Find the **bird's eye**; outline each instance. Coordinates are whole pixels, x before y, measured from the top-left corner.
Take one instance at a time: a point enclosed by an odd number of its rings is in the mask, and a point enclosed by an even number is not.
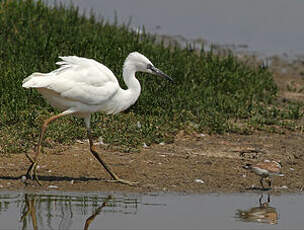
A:
[[[152,65],[151,64],[147,64],[147,69],[152,69]]]

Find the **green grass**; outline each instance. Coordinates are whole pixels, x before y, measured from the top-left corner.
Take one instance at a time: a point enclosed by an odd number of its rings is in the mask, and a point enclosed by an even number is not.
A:
[[[58,112],[48,105],[35,90],[22,89],[22,80],[33,72],[48,72],[56,68],[55,63],[60,55],[76,55],[95,59],[103,63],[111,69],[119,79],[122,87],[125,87],[121,78],[123,61],[130,52],[139,51],[149,58],[156,66],[174,78],[176,83],[172,84],[165,80],[140,73],[136,74],[142,85],[142,93],[137,103],[126,112],[115,116],[96,113],[91,120],[95,137],[102,136],[105,142],[120,146],[124,149],[137,148],[145,142],[147,144],[172,141],[177,130],[188,129],[206,133],[223,133],[227,132],[248,133],[262,129],[267,130],[269,126],[285,129],[297,129],[293,122],[303,116],[303,110],[300,104],[279,105],[276,101],[277,88],[269,71],[258,67],[250,67],[238,61],[231,55],[220,57],[210,52],[201,51],[200,55],[173,45],[167,47],[155,43],[156,38],[150,35],[131,32],[128,26],[115,26],[103,21],[96,21],[94,15],[89,18],[80,15],[75,7],[64,9],[63,7],[49,8],[40,2],[11,0],[1,0],[0,6],[0,152],[4,153],[28,151],[37,141],[42,120]],[[77,139],[87,138],[83,121],[69,116],[51,124],[47,132],[48,140],[43,145],[58,143],[71,144]],[[140,121],[141,129],[136,125]]]

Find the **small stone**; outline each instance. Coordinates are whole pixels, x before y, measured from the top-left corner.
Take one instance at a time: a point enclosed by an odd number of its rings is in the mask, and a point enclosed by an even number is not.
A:
[[[165,143],[164,142],[160,142],[159,145],[165,145]]]
[[[86,143],[84,141],[80,140],[76,140],[76,143],[82,144]]]
[[[105,144],[102,137],[99,137],[98,139],[98,143],[97,141],[94,145],[105,145]]]
[[[55,185],[49,185],[48,188],[51,189],[57,189],[59,187]]]
[[[147,148],[148,147],[146,143],[143,143],[143,148]]]
[[[24,174],[21,178],[21,181],[24,182],[25,182],[27,178],[26,177]]]
[[[194,180],[197,184],[198,183],[204,184],[205,182],[201,179],[196,179]]]

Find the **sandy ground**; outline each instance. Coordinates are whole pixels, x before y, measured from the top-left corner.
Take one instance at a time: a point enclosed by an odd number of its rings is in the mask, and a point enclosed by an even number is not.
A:
[[[273,192],[301,192],[304,188],[304,170],[303,133],[295,132],[280,134],[257,132],[249,136],[232,134],[221,135],[187,134],[182,131],[177,135],[174,144],[155,145],[144,148],[139,152],[129,153],[123,153],[98,144],[97,149],[103,158],[120,177],[127,180],[139,182],[138,186],[131,186],[106,182],[110,177],[89,151],[88,143],[78,143],[71,146],[61,146],[55,149],[44,149],[45,154],[41,154],[38,173],[43,186],[39,186],[36,182],[31,181],[26,185],[21,179],[30,164],[24,154],[12,154],[8,157],[0,157],[0,190],[52,190],[77,191],[121,191],[136,192],[169,191],[192,193],[215,192],[239,192],[260,190],[259,177],[242,168],[247,163],[252,163],[265,160],[280,160],[283,166],[282,170],[285,177],[273,177]],[[275,73],[274,77],[280,89],[279,100],[303,101],[304,97],[303,87],[304,79],[304,63],[300,61],[292,64],[283,62],[278,59],[273,61],[272,69]]]

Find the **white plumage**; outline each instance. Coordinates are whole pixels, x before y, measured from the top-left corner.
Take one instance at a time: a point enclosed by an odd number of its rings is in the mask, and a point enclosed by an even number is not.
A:
[[[82,112],[83,117],[93,112],[102,111],[109,113],[115,113],[120,112],[113,102],[124,91],[120,87],[117,80],[111,70],[110,70],[102,64],[94,60],[90,59],[73,56],[68,57],[59,57],[64,61],[57,62],[56,64],[61,65],[60,68],[46,74],[40,73],[34,73],[23,81],[23,87],[28,88],[36,88],[52,106],[56,107],[62,110],[73,109],[79,116]]]
[[[116,181],[125,183],[128,182],[120,179],[108,168],[95,151],[91,137],[90,124],[90,115],[95,112],[100,111],[110,114],[116,114],[126,109],[135,103],[139,96],[141,91],[141,87],[139,82],[135,77],[135,72],[139,71],[153,74],[172,79],[154,66],[145,56],[137,52],[134,52],[129,54],[124,63],[123,70],[123,77],[128,89],[122,89],[112,71],[102,64],[94,60],[76,56],[60,57],[62,61],[56,62],[61,67],[49,73],[34,73],[23,80],[23,88],[36,88],[51,105],[63,111],[63,112],[46,120],[42,128],[37,150],[34,160],[28,156],[28,158],[33,162],[26,175],[35,176],[37,181],[39,181],[35,174],[36,167],[42,139],[47,125],[52,121],[64,115],[72,114],[84,118],[87,129],[90,142],[90,150],[99,161]]]

